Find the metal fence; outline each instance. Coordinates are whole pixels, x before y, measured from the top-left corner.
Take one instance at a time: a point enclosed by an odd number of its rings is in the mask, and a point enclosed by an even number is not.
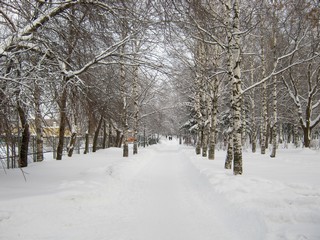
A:
[[[18,167],[19,154],[20,150],[20,142],[21,138],[14,136],[9,139],[5,137],[0,137],[0,159],[2,168],[14,168]],[[49,157],[55,159],[57,155],[57,151],[58,137],[52,136],[54,137],[43,137],[43,153],[45,157]],[[31,135],[29,142],[28,155],[28,162],[37,162],[37,154],[36,137]],[[76,142],[73,153],[78,154],[83,153],[85,148],[85,137],[80,136],[76,138]],[[67,148],[71,137],[65,137],[64,142],[63,154],[66,154]],[[102,144],[103,138],[99,136],[98,140],[97,149],[102,148]],[[89,147],[89,151],[92,151],[92,141],[90,141]]]
[[[0,168],[14,168],[18,167],[21,137],[16,136],[12,136],[9,138],[4,136],[0,136]],[[50,137],[43,137],[43,153],[45,158],[51,158],[56,159],[57,155],[58,136],[54,136]],[[36,137],[31,135],[29,142],[28,155],[28,161],[29,163],[37,161],[37,154]],[[154,135],[145,136],[141,135],[142,136],[138,136],[138,147],[145,147],[159,142],[159,138]],[[77,136],[76,143],[74,149],[73,154],[80,154],[84,153],[85,147],[85,136]],[[67,147],[70,141],[70,137],[65,137],[64,142],[63,155],[67,155]],[[103,137],[99,135],[96,150],[102,149],[103,143]],[[89,152],[92,152],[92,137],[89,140]]]

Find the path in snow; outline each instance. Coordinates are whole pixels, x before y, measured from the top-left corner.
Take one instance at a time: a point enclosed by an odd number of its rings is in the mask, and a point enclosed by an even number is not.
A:
[[[39,169],[30,168],[31,173],[27,185],[34,188],[32,194],[2,201],[3,213],[3,217],[0,221],[0,239],[12,240],[19,239],[29,240],[51,239],[68,240],[72,239],[83,240],[213,240],[260,240],[265,238],[266,232],[264,222],[254,213],[247,212],[229,203],[220,195],[214,191],[207,178],[198,171],[192,164],[189,157],[177,141],[173,140],[146,149],[129,161],[119,158],[116,162],[113,158],[105,161],[91,159],[91,163],[83,160],[65,160],[66,162],[55,162],[49,163],[47,177],[51,181],[46,183],[47,188],[40,184],[41,179],[36,179]],[[58,171],[60,163],[66,165],[62,170],[63,180],[55,179],[56,175],[51,175],[50,169]],[[99,158],[100,153],[90,155]],[[43,175],[46,166],[41,170]],[[34,184],[31,177],[35,177]]]
[[[125,207],[125,211],[115,214],[126,219],[124,223],[119,222],[123,227],[119,237],[116,232],[113,239],[158,240],[193,240],[198,239],[205,240],[220,239],[227,240],[232,239],[236,240],[243,239],[263,239],[265,234],[264,228],[253,228],[260,221],[258,217],[249,213],[242,212],[241,210],[226,204],[225,200],[215,192],[213,190],[208,181],[190,162],[176,141],[169,141],[154,147],[155,155],[130,181],[123,189],[118,199],[120,204]],[[108,225],[118,225],[111,220]],[[113,226],[115,230],[120,226]],[[257,226],[264,226],[263,223]]]

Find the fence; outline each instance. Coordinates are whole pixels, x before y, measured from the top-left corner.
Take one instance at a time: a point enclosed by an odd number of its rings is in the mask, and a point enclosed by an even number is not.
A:
[[[21,138],[14,136],[9,139],[5,137],[0,137],[0,159],[2,168],[13,168],[18,167],[19,154],[20,148],[20,142]],[[46,158],[51,154],[51,158],[55,159],[57,155],[56,149],[57,151],[58,137],[43,137],[43,152]],[[36,137],[31,135],[29,142],[28,155],[28,162],[37,162],[37,154]],[[84,151],[85,147],[85,137],[79,136],[77,138],[73,153],[75,154],[79,154]],[[63,154],[66,154],[67,148],[71,137],[65,137],[64,142]],[[103,138],[99,136],[98,140],[97,149],[102,148],[102,142]],[[89,151],[92,151],[92,142],[90,142],[89,147]]]
[[[14,168],[18,167],[19,154],[20,150],[20,140],[22,139],[17,136],[12,136],[9,138],[0,135],[0,161],[1,163],[0,168]],[[56,149],[57,151],[58,138],[56,135],[51,137],[43,137],[43,152],[45,157],[56,159],[57,154]],[[28,162],[37,162],[37,154],[36,137],[31,135],[29,142],[28,155]],[[142,136],[138,136],[138,146],[143,147],[154,144],[158,143],[159,138],[154,135],[146,136],[147,137]],[[84,152],[85,148],[85,137],[81,136],[77,136],[76,143],[74,149],[73,154],[80,154]],[[63,154],[66,155],[67,153],[67,147],[70,141],[70,137],[65,137],[64,140]],[[99,135],[96,150],[101,149],[103,145],[103,137]],[[89,143],[89,152],[92,152],[92,138],[90,138]],[[114,136],[111,141],[115,141]],[[113,146],[113,142],[111,145]]]

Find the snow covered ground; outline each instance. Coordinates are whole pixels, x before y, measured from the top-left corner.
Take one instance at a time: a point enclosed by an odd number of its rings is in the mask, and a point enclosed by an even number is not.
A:
[[[18,239],[31,240],[55,239],[64,240],[229,240],[320,240],[320,152],[306,149],[279,149],[277,158],[273,159],[259,154],[244,153],[244,176],[233,176],[231,171],[223,169],[225,152],[217,151],[216,160],[211,161],[195,155],[193,147],[181,146],[175,139],[171,141],[162,140],[162,144],[154,145],[145,149],[139,149],[140,153],[125,159],[121,157],[121,149],[113,148],[86,155],[75,155],[71,158],[66,157],[61,161],[47,159],[41,163],[34,163],[25,169],[27,182],[19,169],[1,170],[0,175],[0,240],[14,240]]]

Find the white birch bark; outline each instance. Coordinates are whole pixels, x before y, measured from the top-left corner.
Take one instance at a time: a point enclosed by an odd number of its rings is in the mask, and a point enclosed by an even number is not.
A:
[[[229,41],[229,47],[230,49],[229,56],[233,72],[232,73],[232,105],[233,133],[233,175],[241,175],[243,171],[242,168],[242,145],[241,143],[242,129],[241,108],[242,110],[241,79],[241,71],[240,64],[241,60],[240,51],[240,37],[238,33],[240,32],[240,25],[239,16],[240,12],[239,5],[239,0],[234,0],[232,9],[230,4],[230,15],[232,19],[230,28],[232,35]]]
[[[270,156],[272,158],[276,157],[277,141],[278,134],[277,133],[277,76],[274,76],[273,79],[273,110],[272,129],[272,150]],[[273,68],[276,69],[277,63],[277,54],[276,49],[277,43],[276,32],[277,26],[276,11],[276,7],[277,5],[276,0],[274,0],[273,5],[273,32],[272,40],[273,56]]]
[[[35,81],[34,86],[34,91],[35,111],[35,120],[36,140],[36,161],[39,162],[43,161],[44,158],[43,153],[43,136],[41,120],[42,120],[40,105],[41,103],[41,91],[37,81]]]
[[[123,157],[127,157],[129,156],[128,141],[128,124],[127,113],[127,109],[126,82],[125,67],[123,63],[123,57],[121,57],[120,64],[120,90],[122,101],[122,118],[123,138]],[[122,47],[122,53],[120,54],[123,54],[123,51],[124,47]]]
[[[245,147],[247,140],[247,131],[246,114],[246,110],[244,101],[244,97],[242,97],[242,110],[241,114],[242,120],[242,131],[241,136],[242,134],[242,138],[241,142],[243,147],[246,148],[246,145]]]
[[[139,114],[138,97],[138,66],[134,66],[133,75],[133,97],[134,113],[133,120],[134,118],[133,129],[133,136],[134,140],[133,147],[133,154],[137,154],[138,152],[138,134],[139,120],[138,118]]]
[[[251,92],[250,100],[251,106],[250,110],[251,114],[251,136],[252,152],[255,153],[256,151],[257,133],[257,129],[256,122],[255,117],[256,119],[255,112],[255,89],[252,89]],[[252,58],[251,65],[251,69],[250,74],[251,84],[254,84],[254,72],[253,67],[254,69],[254,62]]]
[[[232,83],[233,79],[233,56],[231,51],[232,37],[231,27],[230,27],[232,23],[232,17],[231,0],[229,0],[224,4],[225,10],[225,26],[227,26],[227,30],[228,46],[227,50],[228,58],[227,66],[228,70],[228,81]],[[225,161],[225,168],[227,169],[231,169],[232,165],[233,157],[233,148],[234,144],[233,139],[233,130],[234,132],[233,121],[232,111],[231,109],[229,119],[230,119],[228,131],[227,141],[228,141],[227,149],[227,153]],[[230,93],[231,91],[230,98],[230,103],[232,109],[233,101],[233,90],[231,86]]]
[[[277,135],[278,137],[277,130],[277,78],[275,75],[273,81],[273,112],[272,129],[272,150],[270,156],[270,157],[274,158],[276,156],[277,142]]]
[[[267,139],[266,141],[267,135],[267,82],[263,82],[262,87],[262,96],[261,94],[262,100],[261,117],[260,140],[261,154],[265,154],[266,152],[266,145]],[[262,74],[262,78],[264,78],[266,74],[266,67],[264,49],[264,39],[262,36],[261,45],[261,54]]]
[[[218,88],[218,82],[217,78],[212,79],[210,84],[211,88],[211,104],[210,108],[211,112],[210,117],[210,127],[209,144],[209,148],[208,159],[213,160],[215,159],[215,150],[216,136],[217,118],[218,98],[217,94]]]
[[[202,112],[201,107],[202,109],[203,87],[203,78],[201,69],[201,41],[198,41],[196,49],[196,60],[195,58],[196,64],[196,69],[195,90],[196,90],[195,97],[195,108],[197,124],[198,124],[197,133],[196,153],[198,156],[201,152],[203,141],[203,128],[204,124]]]
[[[227,136],[228,138],[227,153],[225,161],[225,169],[230,169],[232,168],[233,154],[233,133],[231,130],[229,133],[228,131],[228,136]],[[230,123],[231,125],[232,127],[232,123]]]

